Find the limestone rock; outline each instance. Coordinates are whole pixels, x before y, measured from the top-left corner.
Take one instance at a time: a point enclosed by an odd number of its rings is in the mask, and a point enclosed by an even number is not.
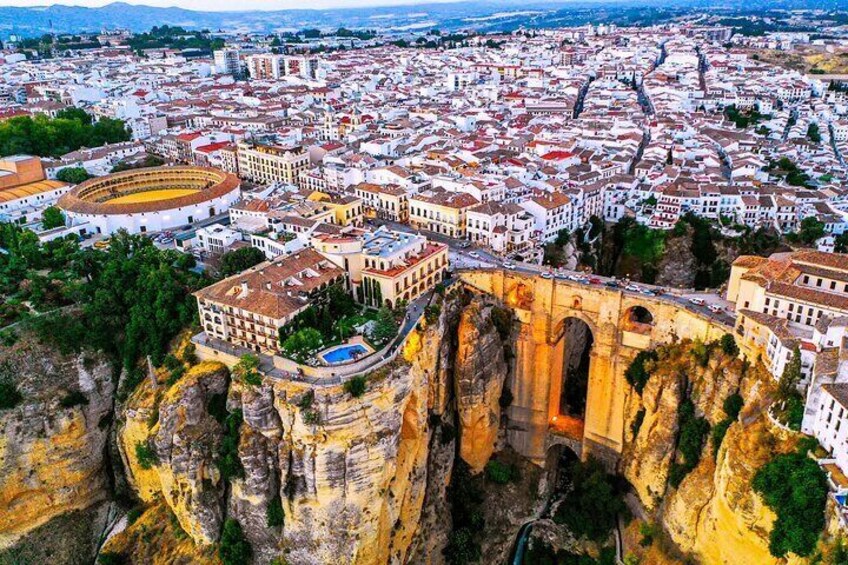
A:
[[[216,451],[223,435],[222,425],[207,411],[213,396],[226,394],[229,371],[222,365],[215,363],[203,363],[192,368],[165,393],[159,406],[159,420],[154,428],[152,441],[158,460],[156,467],[165,501],[174,513],[183,529],[197,544],[206,545],[218,540],[224,517],[224,493],[220,483],[220,474],[214,462]]]
[[[507,365],[504,358],[503,343],[492,320],[493,306],[478,298],[472,301],[462,312],[457,333],[457,347],[454,376],[455,389],[460,426],[460,456],[477,472],[482,470],[494,450],[500,424],[500,408],[499,401],[507,372]]]
[[[62,355],[36,342],[29,336],[24,336],[13,346],[0,351],[0,372],[15,383],[24,398],[16,407],[0,411],[0,547],[8,546],[21,536],[60,515],[73,510],[80,510],[107,499],[109,486],[104,456],[112,404],[113,387],[110,364],[100,354]],[[82,393],[84,402],[69,406],[69,393]]]

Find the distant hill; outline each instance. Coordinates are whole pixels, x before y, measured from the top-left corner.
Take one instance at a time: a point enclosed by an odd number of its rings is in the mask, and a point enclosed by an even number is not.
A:
[[[511,0],[426,4],[401,6],[320,10],[241,11],[229,12],[205,12],[176,8],[162,8],[117,2],[98,8],[58,5],[39,7],[0,7],[0,39],[12,34],[31,36],[50,32],[67,33],[122,28],[134,31],[145,31],[156,25],[177,25],[190,29],[266,32],[303,29],[309,27],[331,28],[344,26],[350,28],[379,28],[384,30],[409,31],[447,25],[451,29],[463,27],[477,27],[509,17],[499,17],[494,20],[472,20],[512,9],[522,12],[515,17],[526,19],[527,4]],[[549,11],[553,5],[543,1],[534,3],[539,10]]]
[[[331,29],[342,27],[353,29],[378,29],[384,32],[399,32],[419,31],[435,28],[446,30],[471,29],[486,31],[510,31],[522,26],[535,27],[564,26],[606,22],[627,25],[656,23],[692,11],[765,10],[771,8],[825,7],[833,0],[722,0],[719,8],[710,0],[474,0],[443,3],[427,3],[402,6],[308,10],[206,12],[172,7],[163,8],[117,2],[95,8],[60,5],[33,7],[16,7],[0,6],[0,39],[6,39],[11,34],[29,37],[51,32],[62,33],[96,32],[105,29],[122,28],[137,32],[145,31],[156,25],[177,25],[185,28],[250,32],[294,31],[312,27]]]

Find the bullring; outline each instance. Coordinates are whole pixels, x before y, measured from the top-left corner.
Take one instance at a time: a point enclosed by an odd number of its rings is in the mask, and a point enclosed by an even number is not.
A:
[[[165,230],[196,222],[225,212],[241,197],[240,180],[234,175],[214,168],[190,166],[167,166],[132,170],[91,179],[83,182],[59,199],[58,205],[67,215],[70,222],[74,225],[89,223],[93,232],[110,234],[121,229],[134,233]]]

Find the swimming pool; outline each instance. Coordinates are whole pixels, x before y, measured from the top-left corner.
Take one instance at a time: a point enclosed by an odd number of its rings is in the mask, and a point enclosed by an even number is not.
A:
[[[349,345],[340,346],[325,353],[321,354],[322,359],[329,364],[337,364],[352,361],[370,352],[366,347],[360,344],[353,344]]]

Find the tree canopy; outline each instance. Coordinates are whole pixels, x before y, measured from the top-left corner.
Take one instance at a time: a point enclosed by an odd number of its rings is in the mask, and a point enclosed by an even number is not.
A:
[[[235,250],[225,252],[220,258],[219,272],[221,276],[226,277],[237,274],[266,260],[264,253],[259,249],[255,247],[243,247]]]
[[[58,180],[72,184],[78,184],[90,178],[92,176],[82,167],[67,167],[58,171],[56,175],[57,180]]]
[[[90,115],[76,108],[71,108],[59,112],[56,118],[50,118],[44,115],[15,117],[0,123],[0,156],[26,154],[47,157],[57,157],[83,147],[97,147],[106,144],[130,140],[130,131],[122,120],[103,118],[93,124]]]

